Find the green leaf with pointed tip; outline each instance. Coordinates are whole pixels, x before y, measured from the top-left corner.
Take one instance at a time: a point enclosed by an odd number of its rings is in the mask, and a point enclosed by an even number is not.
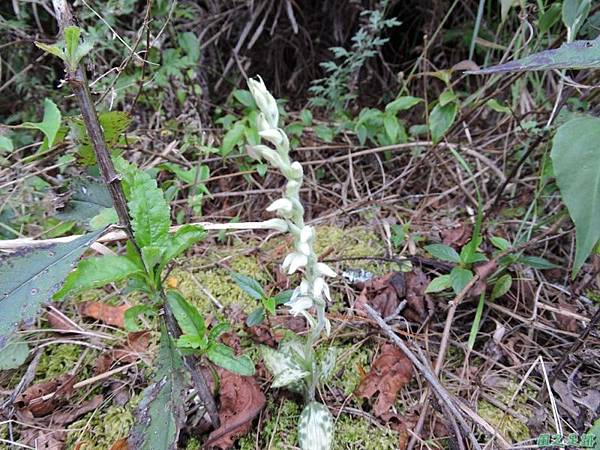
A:
[[[553,26],[557,23],[561,16],[562,7],[560,3],[551,3],[546,10],[540,18],[538,24],[539,33],[542,34],[546,33]]]
[[[458,295],[462,291],[472,278],[473,274],[470,270],[459,267],[454,267],[450,274],[450,279],[452,288],[454,292]]]
[[[404,96],[396,99],[386,105],[385,110],[387,112],[397,113],[399,111],[407,110],[413,107],[422,101],[422,99],[416,97],[408,96]]]
[[[231,277],[238,286],[247,294],[251,297],[256,300],[262,300],[265,296],[263,289],[257,281],[247,276],[235,272],[231,272]]]
[[[452,262],[456,263],[460,263],[461,259],[459,254],[451,247],[447,245],[443,244],[433,244],[425,246],[425,250],[435,258],[444,261]]]
[[[69,26],[64,29],[65,47],[65,51],[68,58],[70,58],[74,55],[77,48],[79,44],[79,40],[81,32],[80,28],[76,26]]]
[[[162,328],[159,352],[155,361],[157,369],[153,378],[153,384],[144,390],[142,399],[136,411],[136,423],[131,432],[128,440],[129,448],[140,450],[175,450],[181,428],[185,422],[186,415],[183,402],[185,383],[185,376],[182,357],[163,326]]]
[[[115,158],[115,165],[117,169],[123,176],[124,191],[127,197],[129,210],[131,215],[131,221],[136,242],[142,248],[149,245],[158,246],[164,246],[167,240],[170,223],[170,209],[164,197],[163,191],[158,188],[156,181],[147,173],[128,163],[122,158]]]
[[[50,300],[83,252],[102,234],[104,230],[84,235],[67,243],[52,244],[44,247],[20,249],[11,254],[7,254],[0,256],[0,333],[0,348],[5,345],[9,336],[15,332],[21,322],[30,323],[36,318],[42,305]]]
[[[425,293],[435,293],[440,292],[447,289],[451,287],[451,280],[450,275],[442,275],[437,277],[430,282],[425,291]]]
[[[579,30],[583,24],[589,13],[591,4],[591,0],[563,0],[562,17],[564,25],[567,27],[569,37],[570,35],[571,40],[575,38]]]
[[[173,234],[168,237],[166,244],[163,260],[159,269],[161,270],[172,260],[184,252],[193,245],[201,240],[206,236],[206,232],[203,227],[196,225],[184,225]]]
[[[174,290],[169,290],[167,293],[167,299],[171,309],[183,333],[190,335],[203,337],[206,331],[205,321],[202,316],[195,307],[190,304],[180,293]]]
[[[510,274],[503,274],[495,283],[492,292],[492,299],[495,299],[501,297],[507,293],[510,289],[512,285],[512,278]]]
[[[236,145],[242,141],[244,135],[245,127],[244,122],[238,121],[226,133],[223,138],[221,149],[221,156],[225,156],[229,155]]]
[[[57,45],[56,44],[50,45],[35,41],[34,43],[37,47],[46,52],[58,57],[62,60],[66,60],[66,56],[63,50]]]
[[[215,364],[231,372],[244,376],[252,376],[255,372],[255,368],[251,359],[246,355],[236,356],[231,348],[220,343],[213,342],[209,347],[206,356]]]
[[[24,128],[37,129],[43,132],[46,138],[46,141],[49,148],[53,145],[56,135],[60,127],[61,121],[61,114],[56,104],[47,97],[44,101],[44,110],[42,122],[25,122],[20,126]]]
[[[600,238],[600,145],[600,119],[595,117],[584,117],[571,120],[560,126],[554,137],[551,154],[555,175],[562,199],[567,207],[576,229],[576,249],[572,276],[576,275]]]
[[[106,255],[102,256],[83,259],[78,265],[76,269],[68,275],[62,288],[54,296],[55,299],[61,299],[68,295],[73,295],[89,289],[102,287],[110,283],[123,280],[141,272],[140,268],[136,264],[126,257],[114,255]]]
[[[261,306],[248,315],[248,316],[246,320],[246,324],[248,327],[252,327],[258,325],[263,322],[263,321],[265,317],[265,309]]]
[[[455,102],[451,102],[444,105],[439,104],[434,107],[429,118],[429,124],[432,140],[434,144],[439,142],[441,140],[452,125],[458,112],[458,104]]]
[[[466,71],[467,74],[491,74],[495,73],[561,69],[579,69],[600,68],[600,38],[593,40],[587,40],[575,41],[571,43],[564,43],[560,48],[542,51],[529,56],[506,63],[474,71]]]

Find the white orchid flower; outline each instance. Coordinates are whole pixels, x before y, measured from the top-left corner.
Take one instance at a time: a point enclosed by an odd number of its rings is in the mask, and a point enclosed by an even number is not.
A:
[[[277,128],[279,117],[279,113],[276,101],[269,91],[267,89],[261,77],[259,76],[255,79],[248,79],[248,86],[253,97],[258,107],[263,113],[269,125],[273,128]]]
[[[280,214],[284,215],[288,215],[292,213],[293,209],[293,203],[289,199],[285,198],[281,198],[276,200],[267,207],[265,211],[271,212],[275,211]]]
[[[315,234],[314,228],[311,226],[305,225],[300,232],[300,240],[301,242],[310,243],[314,240]]]
[[[328,264],[322,263],[317,263],[316,267],[319,274],[329,277],[335,277],[337,276],[336,272],[327,265]]]
[[[290,313],[295,316],[301,313],[305,315],[305,311],[313,307],[313,302],[311,298],[307,296],[299,296],[294,301],[290,301],[285,304],[286,306],[290,307]]]
[[[282,219],[274,218],[262,222],[263,228],[266,229],[273,229],[282,232],[287,232],[289,229],[288,223],[284,220]]]
[[[328,284],[326,282],[323,277],[317,277],[313,283],[313,294],[315,298],[321,298],[325,297],[329,301],[331,302],[331,298]]]
[[[262,112],[260,112],[257,117],[256,124],[259,132],[268,130],[272,128],[265,116]]]
[[[259,136],[264,139],[276,146],[280,146],[285,140],[284,133],[280,129],[276,128],[271,128],[259,132]]]
[[[294,252],[287,255],[282,264],[282,268],[287,271],[288,274],[292,274],[296,272],[300,268],[305,266],[308,262],[308,257],[304,253]]]

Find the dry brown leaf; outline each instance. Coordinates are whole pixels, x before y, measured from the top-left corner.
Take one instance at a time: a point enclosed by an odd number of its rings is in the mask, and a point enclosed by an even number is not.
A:
[[[574,333],[578,332],[579,328],[576,318],[566,314],[556,313],[556,323],[560,329]],[[577,309],[574,305],[570,304],[559,298],[558,302],[559,304],[559,309],[561,309],[573,313],[577,313]]]
[[[75,325],[67,320],[64,316],[60,314],[56,311],[52,309],[47,309],[47,319],[52,328],[56,330],[75,331],[79,331]]]
[[[105,372],[116,362],[123,363],[131,363],[137,361],[140,357],[140,355],[146,352],[149,346],[151,335],[150,331],[129,332],[126,344],[118,346],[101,354],[95,362],[94,371],[97,374]]]
[[[129,309],[129,306],[125,305],[115,307],[98,301],[87,301],[80,304],[78,308],[81,315],[86,318],[90,318],[101,321],[105,324],[115,326],[120,328],[124,328],[124,314],[127,309]]]
[[[442,243],[446,245],[452,246],[461,247],[469,241],[471,237],[472,226],[469,224],[462,223],[455,226],[449,227],[445,229],[441,230]]]
[[[357,283],[357,287],[362,288],[362,290],[354,305],[355,309],[364,314],[364,305],[368,304],[380,314],[384,318],[391,316],[397,309],[406,292],[404,274],[400,272],[391,272],[382,277],[378,277],[363,283]]]
[[[98,408],[104,400],[103,395],[96,395],[91,399],[80,404],[68,410],[59,412],[51,416],[52,424],[56,426],[65,426],[75,421],[81,416]]]
[[[370,372],[360,383],[355,393],[358,397],[362,397],[370,399],[378,393],[378,396],[374,406],[373,411],[376,416],[383,417],[394,403],[398,392],[411,380],[413,373],[412,364],[402,351],[395,346],[390,344],[385,344],[382,348],[380,355],[373,361]]]
[[[205,446],[210,448],[214,447],[222,449],[228,449],[232,447],[236,439],[245,434],[250,430],[253,420],[265,406],[266,399],[254,377],[244,377],[219,368],[220,380],[220,397],[219,418],[221,423],[220,427],[211,433]]]
[[[19,395],[15,400],[15,405],[22,413],[36,417],[44,416],[54,411],[66,402],[72,394],[75,381],[74,375],[64,374],[55,379],[35,384],[31,386]],[[55,392],[51,398],[46,399],[42,397]]]

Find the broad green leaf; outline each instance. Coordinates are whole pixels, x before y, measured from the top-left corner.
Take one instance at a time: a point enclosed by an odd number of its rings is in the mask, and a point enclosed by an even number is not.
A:
[[[568,40],[573,40],[576,36],[579,30],[583,24],[589,13],[591,4],[591,0],[563,0],[562,15],[562,20],[568,31]]]
[[[501,297],[507,293],[510,289],[512,284],[512,278],[510,274],[503,274],[495,283],[492,292],[492,299],[495,299]]]
[[[311,126],[313,121],[313,117],[312,112],[308,109],[304,109],[300,112],[299,117],[300,119],[305,126]]]
[[[397,113],[399,111],[407,110],[413,107],[422,101],[422,99],[415,97],[408,96],[404,96],[396,99],[386,105],[385,110],[387,112]]]
[[[435,258],[444,261],[458,263],[461,261],[458,253],[451,247],[447,245],[443,244],[433,244],[425,246],[425,250],[431,255]]]
[[[69,26],[64,29],[65,48],[66,54],[69,58],[73,56],[79,44],[79,40],[81,32],[80,28],[76,26]]]
[[[558,268],[561,267],[553,263],[552,263],[544,258],[535,256],[523,255],[518,258],[517,262],[536,269],[543,270]]]
[[[253,312],[249,314],[246,320],[246,324],[248,327],[252,327],[258,325],[263,322],[263,321],[265,317],[265,309],[261,306],[253,311]]]
[[[426,289],[425,293],[435,293],[440,292],[447,289],[451,287],[451,280],[450,275],[442,275],[437,277],[430,282]]]
[[[12,140],[9,138],[5,136],[0,135],[0,154],[4,151],[6,151],[10,152],[14,150],[14,146]]]
[[[111,207],[112,208],[104,208],[100,210],[100,212],[89,220],[89,229],[94,230],[109,226],[109,225],[118,223],[119,219],[117,213],[115,209]]]
[[[20,127],[40,130],[45,135],[47,144],[49,148],[53,145],[56,135],[60,127],[61,121],[61,114],[56,104],[47,97],[44,101],[44,110],[42,122],[25,122]]]
[[[52,244],[41,248],[32,248],[20,249],[11,254],[0,255],[0,303],[1,307],[0,322],[0,348],[6,344],[8,338],[18,327],[21,322],[31,324],[36,317],[42,305],[50,300],[83,252],[102,234],[104,230],[84,235],[67,243]]]
[[[273,297],[266,297],[261,300],[265,309],[269,314],[274,315],[275,315],[275,312],[277,304],[277,300]]]
[[[206,236],[206,232],[203,227],[196,225],[184,225],[173,234],[168,237],[162,263],[160,267],[161,271],[169,262],[183,253],[193,245],[201,240]]]
[[[511,112],[510,108],[506,106],[501,104],[497,99],[490,99],[486,102],[486,106],[493,110],[493,111],[501,113],[510,114]]]
[[[179,34],[178,39],[180,46],[186,54],[188,58],[190,63],[197,63],[200,57],[201,48],[199,39],[195,32],[186,32]]]
[[[208,335],[208,340],[211,342],[215,341],[218,338],[224,333],[231,331],[231,327],[230,323],[222,322],[212,327]]]
[[[255,372],[255,368],[251,359],[246,355],[236,356],[231,348],[220,343],[212,343],[209,348],[206,355],[213,363],[231,372],[244,376],[252,376]]]
[[[162,190],[158,188],[156,181],[147,173],[128,163],[123,158],[115,158],[115,165],[123,177],[124,190],[127,197],[129,210],[135,239],[140,248],[150,245],[161,246],[166,244],[170,222],[170,209],[164,197]]]
[[[281,305],[286,303],[290,301],[293,294],[293,290],[287,290],[279,293],[273,297],[277,305]]]
[[[444,106],[448,104],[457,100],[457,95],[454,91],[450,89],[447,89],[439,96],[438,101],[441,106]]]
[[[234,97],[239,103],[248,108],[256,108],[256,104],[252,95],[249,90],[241,89],[237,89],[232,92]]]
[[[523,58],[483,69],[471,71],[466,71],[467,74],[485,74],[542,70],[561,69],[579,69],[596,68],[600,67],[600,37],[593,40],[582,40],[569,43],[564,43],[560,48],[542,51]]]
[[[496,236],[492,236],[491,238],[490,236],[490,242],[498,249],[503,251],[508,249],[512,246],[511,245],[509,241],[501,237]]]
[[[112,148],[112,155],[118,154],[117,145],[122,140],[124,133],[131,123],[132,120],[130,115],[123,111],[110,111],[106,112],[101,112],[98,116],[99,121],[103,131],[104,138],[108,148]],[[70,123],[70,134],[77,145],[77,150],[81,163],[87,166],[96,164],[95,154],[84,123],[82,119],[72,119]]]
[[[552,3],[541,16],[538,23],[538,28],[539,34],[543,34],[550,30],[550,28],[556,24],[559,20],[561,16],[562,8],[562,4],[558,2],[556,3]]]
[[[186,419],[184,398],[185,378],[182,357],[163,326],[161,333],[160,349],[154,364],[157,368],[151,385],[143,391],[143,397],[136,411],[136,423],[131,432],[128,440],[129,448],[140,450],[175,450],[181,428],[184,424]]]
[[[576,275],[600,238],[600,145],[600,119],[595,117],[584,117],[571,120],[560,126],[554,138],[551,155],[557,183],[563,200],[576,227],[576,249],[572,276]]]
[[[244,135],[245,127],[244,123],[238,120],[226,133],[223,138],[221,149],[221,156],[225,156],[229,155],[236,145],[241,142]]]
[[[151,271],[162,261],[164,252],[164,248],[158,246],[150,245],[141,248],[142,259],[144,263],[146,268]]]
[[[314,132],[317,137],[327,143],[331,143],[332,142],[334,138],[334,134],[333,129],[324,125],[318,125],[314,127]]]
[[[435,106],[430,115],[429,120],[429,125],[432,139],[434,143],[438,143],[453,124],[458,111],[458,103],[452,102],[442,106],[439,104]]]
[[[202,316],[195,307],[190,304],[180,293],[174,290],[169,290],[167,293],[167,299],[170,307],[183,333],[189,335],[203,337],[206,331],[205,321]]]
[[[9,370],[19,368],[26,360],[29,353],[28,343],[20,339],[15,339],[10,341],[7,345],[0,349],[0,370]]]
[[[141,327],[141,322],[138,316],[142,315],[152,317],[157,314],[156,310],[152,307],[148,305],[140,304],[141,305],[136,305],[126,310],[124,314],[124,325],[125,329],[129,332],[133,332],[140,331]]]
[[[238,286],[247,294],[256,300],[260,300],[266,296],[260,284],[255,280],[247,276],[235,272],[231,272],[231,277]]]
[[[384,127],[387,135],[392,143],[396,143],[399,133],[400,135],[400,130],[402,126],[398,119],[395,115],[384,115]]]
[[[450,273],[450,279],[452,288],[454,292],[458,295],[462,291],[472,278],[473,274],[470,270],[459,267],[454,267]]]
[[[57,217],[63,220],[75,220],[80,224],[85,223],[106,209],[112,209],[113,203],[109,192],[105,184],[97,181],[80,178],[75,178],[69,185],[69,192],[68,201],[64,209],[57,214]]]
[[[114,255],[107,255],[103,256],[83,259],[78,265],[76,269],[68,275],[62,288],[54,296],[55,299],[61,299],[68,295],[73,295],[89,289],[102,287],[110,283],[126,279],[135,274],[141,273],[140,269],[136,264],[126,257]]]
[[[195,350],[199,348],[201,352],[204,352],[208,343],[206,337],[195,335],[183,334],[185,335],[180,336],[176,342],[177,348],[193,349]]]
[[[305,406],[300,416],[298,424],[298,437],[301,450],[329,450],[333,447],[334,425],[333,418],[327,407],[314,401]]]
[[[338,353],[338,349],[334,347],[329,347],[325,352],[320,362],[320,366],[319,381],[322,383],[326,383],[331,377],[335,368],[337,360]]]

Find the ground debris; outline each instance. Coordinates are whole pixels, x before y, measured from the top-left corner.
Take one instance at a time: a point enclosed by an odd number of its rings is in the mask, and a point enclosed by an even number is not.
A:
[[[124,328],[124,315],[126,310],[131,306],[125,305],[115,307],[98,301],[87,301],[82,303],[78,306],[79,312],[84,318],[91,318],[102,322],[108,325]]]

